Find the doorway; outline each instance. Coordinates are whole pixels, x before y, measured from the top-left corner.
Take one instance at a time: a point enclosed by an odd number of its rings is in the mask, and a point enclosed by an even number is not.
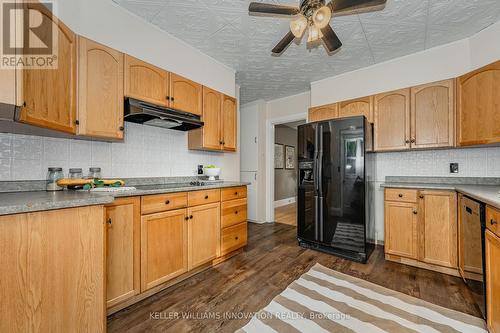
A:
[[[296,153],[298,137],[298,126],[306,123],[305,119],[276,125],[274,129],[274,222],[297,226],[297,176],[298,172],[297,163],[297,157]]]

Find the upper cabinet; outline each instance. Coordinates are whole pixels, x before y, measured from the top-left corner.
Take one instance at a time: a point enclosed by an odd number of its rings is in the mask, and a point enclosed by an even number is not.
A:
[[[406,150],[410,148],[410,89],[404,89],[396,91],[377,95],[374,98],[374,151]]]
[[[82,37],[78,37],[78,43],[79,55],[78,80],[79,84],[78,91],[78,134],[86,136],[115,139],[123,139],[123,132],[124,128],[123,119],[124,97],[123,86],[123,54],[117,51]]]
[[[28,68],[20,70],[18,80],[21,81],[19,95],[22,107],[20,112],[19,121],[29,124],[73,134],[76,134],[76,96],[77,42],[75,33],[54,16],[47,10],[42,13],[48,21],[52,21],[52,29],[57,29],[58,42],[57,69],[40,69]],[[22,5],[28,9],[35,4],[28,2]],[[42,25],[42,29],[46,26]]]
[[[373,96],[365,97],[347,101],[340,102],[338,109],[338,116],[341,118],[357,116],[365,116],[369,122],[373,123],[373,100],[374,100]]]
[[[202,100],[203,94],[202,85],[185,78],[174,73],[170,73],[170,92],[169,96],[170,100],[170,107],[182,111],[192,113],[198,115],[202,115],[202,108],[203,110]]]
[[[169,73],[164,70],[128,55],[125,56],[124,79],[125,96],[162,106],[168,107],[170,102],[169,87]]]
[[[223,150],[228,151],[237,151],[237,104],[236,99],[225,95],[223,96],[222,115],[222,140]]]
[[[339,114],[338,113],[338,104],[336,103],[332,103],[334,104],[330,104],[322,106],[314,107],[309,109],[308,122],[313,122],[332,119],[338,118]]]
[[[411,88],[411,148],[418,148],[450,147],[454,145],[455,129],[454,113],[455,107],[455,88],[454,79],[433,83]]]
[[[499,143],[500,137],[500,60],[494,63],[465,75],[458,78],[457,83],[457,127],[458,133],[457,138],[459,146]]]

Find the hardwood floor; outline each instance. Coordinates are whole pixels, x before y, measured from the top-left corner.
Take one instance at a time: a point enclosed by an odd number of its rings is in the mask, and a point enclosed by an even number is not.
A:
[[[275,209],[275,222],[280,223],[296,226],[297,224],[297,212],[296,203],[293,203],[288,205],[276,208]]]
[[[366,265],[352,262],[319,252],[300,248],[297,244],[295,227],[278,223],[261,225],[249,223],[249,244],[242,253],[215,267],[207,270],[183,282],[117,313],[108,318],[108,332],[233,332],[249,321],[252,312],[258,311],[269,303],[272,299],[317,262],[327,267],[436,304],[473,315],[479,316],[479,311],[473,302],[473,297],[460,278],[386,261],[381,247],[376,248]],[[206,318],[210,315],[221,316],[227,312],[240,313],[248,317],[235,319],[219,318]],[[194,318],[182,318],[183,314],[194,316]]]

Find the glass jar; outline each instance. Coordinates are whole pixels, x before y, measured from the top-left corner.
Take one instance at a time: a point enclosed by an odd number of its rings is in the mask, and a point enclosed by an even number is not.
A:
[[[82,168],[70,168],[69,171],[69,178],[74,179],[79,179],[83,178],[83,173]]]
[[[57,181],[63,178],[64,178],[63,169],[59,167],[49,167],[48,170],[46,181],[46,190],[49,191],[59,191],[63,190],[63,187],[60,187],[57,183]]]
[[[101,168],[97,167],[91,167],[90,169],[89,167],[89,171],[88,178],[91,179],[102,179]]]

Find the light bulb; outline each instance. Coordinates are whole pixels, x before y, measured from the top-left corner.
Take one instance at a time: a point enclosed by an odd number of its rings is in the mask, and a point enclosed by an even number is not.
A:
[[[296,38],[301,38],[303,34],[307,27],[308,22],[305,16],[301,14],[298,17],[290,22],[290,29]]]
[[[309,26],[309,30],[308,41],[310,43],[315,41],[318,40],[323,37],[323,35],[318,27],[312,24]]]
[[[315,11],[313,15],[313,21],[317,28],[322,29],[326,27],[329,23],[331,19],[332,15],[332,13],[329,7],[327,6],[323,6]]]

